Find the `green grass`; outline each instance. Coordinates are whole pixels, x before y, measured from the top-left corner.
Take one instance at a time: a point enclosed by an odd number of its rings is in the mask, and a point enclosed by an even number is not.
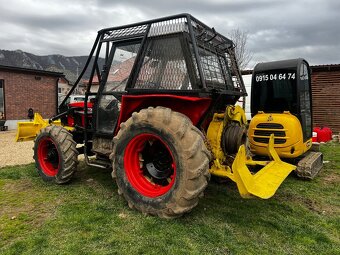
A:
[[[200,204],[190,213],[178,219],[172,220],[163,220],[155,217],[145,216],[138,212],[129,209],[125,201],[117,193],[116,185],[111,179],[109,171],[91,168],[80,165],[78,173],[70,184],[60,186],[44,183],[35,171],[33,164],[22,166],[8,167],[0,169],[0,254],[340,254],[340,240],[339,236],[340,222],[340,145],[334,143],[321,146],[326,162],[324,169],[314,181],[302,181],[291,175],[281,186],[274,197],[268,200],[252,199],[247,200],[240,198],[235,185],[230,182],[222,184],[210,183]]]

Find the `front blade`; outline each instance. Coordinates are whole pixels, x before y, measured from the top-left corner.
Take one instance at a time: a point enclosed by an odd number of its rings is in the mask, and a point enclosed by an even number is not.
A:
[[[278,188],[285,179],[292,171],[296,169],[296,166],[287,163],[282,161],[281,160],[273,147],[273,136],[271,136],[269,144],[268,149],[273,160],[262,168],[262,169],[253,175],[249,170],[246,164],[246,156],[245,149],[243,145],[240,147],[232,166],[232,171],[240,193],[241,197],[250,197],[251,195],[259,197],[265,199],[267,199],[273,196]]]

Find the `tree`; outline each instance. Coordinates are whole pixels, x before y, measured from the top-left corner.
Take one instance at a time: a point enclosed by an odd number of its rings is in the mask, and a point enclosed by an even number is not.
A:
[[[246,69],[248,64],[252,60],[253,54],[247,47],[247,45],[248,33],[237,28],[238,29],[233,29],[229,34],[230,39],[233,41],[236,47],[235,49],[236,59],[238,63],[240,70],[242,70]]]

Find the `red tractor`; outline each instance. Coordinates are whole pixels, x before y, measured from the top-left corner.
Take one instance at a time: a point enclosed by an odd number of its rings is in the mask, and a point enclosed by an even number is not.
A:
[[[166,218],[177,217],[190,210],[196,206],[205,189],[212,174],[222,177],[228,177],[237,183],[242,196],[256,195],[266,198],[276,193],[258,195],[243,176],[243,170],[236,175],[237,169],[242,169],[249,160],[243,153],[239,153],[234,162],[233,168],[230,167],[239,148],[247,140],[245,115],[241,108],[234,106],[240,97],[245,96],[246,92],[235,57],[233,42],[187,13],[118,27],[100,30],[98,34],[84,69],[75,84],[59,107],[59,114],[45,122],[37,115],[33,124],[19,123],[18,141],[35,138],[34,155],[37,170],[44,180],[60,184],[69,182],[77,169],[78,154],[84,154],[86,164],[102,168],[112,167],[112,177],[116,180],[119,194],[123,195],[130,207],[146,213]],[[84,75],[89,70],[91,74],[86,87],[85,102],[65,103]],[[295,168],[289,164],[286,176]]]

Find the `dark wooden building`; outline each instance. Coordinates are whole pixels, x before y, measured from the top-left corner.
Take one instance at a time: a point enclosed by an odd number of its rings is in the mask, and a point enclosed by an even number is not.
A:
[[[312,72],[312,86],[313,108],[313,121],[314,127],[321,127],[326,126],[331,128],[334,133],[340,133],[340,64],[336,65],[323,65],[311,66]]]

